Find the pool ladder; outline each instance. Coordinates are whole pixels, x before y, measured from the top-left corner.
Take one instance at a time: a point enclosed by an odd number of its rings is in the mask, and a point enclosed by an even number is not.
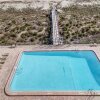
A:
[[[96,94],[96,92],[92,89],[90,89],[87,91],[89,95],[86,100],[93,100]]]

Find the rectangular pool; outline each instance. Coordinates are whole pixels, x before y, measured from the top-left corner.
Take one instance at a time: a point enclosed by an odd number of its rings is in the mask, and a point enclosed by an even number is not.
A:
[[[96,55],[93,51],[86,50],[84,51],[43,51],[29,52],[27,51],[22,53],[18,62],[17,66],[15,66],[9,82],[9,91],[12,93],[25,93],[27,94],[37,92],[44,92],[48,91],[48,93],[52,91],[53,92],[58,92],[56,91],[62,92],[66,92],[70,91],[72,92],[79,91],[83,91],[83,92],[91,90],[98,91],[100,90],[100,62]]]

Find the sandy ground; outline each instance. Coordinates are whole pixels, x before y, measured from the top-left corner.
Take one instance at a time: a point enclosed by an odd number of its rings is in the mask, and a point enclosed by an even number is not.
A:
[[[97,55],[99,58],[100,60],[100,45],[99,45],[96,47],[91,47],[88,45],[75,45],[67,46],[69,45],[57,46],[41,46],[37,45],[35,46],[31,45],[33,46],[18,46],[15,48],[4,47],[0,47],[0,55],[4,54],[5,53],[9,53],[9,55],[7,59],[2,67],[2,69],[0,71],[0,100],[100,100],[100,96],[10,96],[6,95],[4,89],[6,85],[8,78],[9,80],[10,73],[11,73],[17,58],[19,53],[23,51],[29,51],[44,50],[94,50]]]
[[[0,0],[1,2],[4,1],[24,1],[22,2],[28,1],[32,1],[30,2],[35,1],[62,1],[60,0]]]
[[[60,5],[60,7],[69,7],[69,6],[77,4],[78,5],[82,5],[80,6],[85,5],[100,5],[100,0],[92,0],[89,2],[87,2],[83,0],[84,1],[80,0],[0,0],[0,2],[9,1],[13,1],[12,3],[8,3],[8,2],[1,4],[0,3],[0,8],[6,9],[10,7],[15,7],[16,9],[20,9],[28,7],[35,8],[40,8],[41,6],[41,8],[46,10],[50,8],[50,4],[54,3],[54,2],[58,3],[61,2]],[[23,2],[19,2],[15,3],[14,1],[21,1]],[[32,2],[30,3],[24,3],[26,2]]]

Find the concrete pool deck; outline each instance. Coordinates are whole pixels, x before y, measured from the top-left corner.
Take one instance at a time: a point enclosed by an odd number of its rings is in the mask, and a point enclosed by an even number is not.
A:
[[[43,46],[35,45],[37,46],[32,45],[30,46],[18,46],[15,48],[9,48],[6,46],[0,46],[0,58],[2,54],[9,53],[9,55],[7,59],[3,65],[1,70],[0,71],[0,100],[23,100],[21,99],[26,100],[99,100],[100,98],[100,96],[91,96],[93,95],[89,96],[10,96],[6,95],[4,89],[6,85],[7,81],[12,70],[12,68],[13,68],[19,53],[23,51],[29,51],[44,50],[93,50],[97,55],[100,60],[100,45],[99,45],[95,47],[91,47],[88,45],[73,45],[69,46],[65,45],[61,46],[54,46],[56,47],[50,46]]]

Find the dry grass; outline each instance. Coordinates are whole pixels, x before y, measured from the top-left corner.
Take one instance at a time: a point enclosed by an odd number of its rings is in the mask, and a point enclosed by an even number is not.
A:
[[[5,11],[1,9],[0,10],[0,24],[1,22],[0,29],[0,43],[1,45],[16,44],[14,43],[21,44],[28,44],[26,43],[35,44],[40,44],[47,43],[46,39],[48,38],[48,25],[49,21],[48,16],[48,11],[44,11],[40,9],[34,9],[26,8],[21,10],[17,10],[14,8],[10,8]]]
[[[89,43],[93,42],[100,43],[100,34],[99,36],[100,32],[100,7],[92,6],[74,6],[67,8],[63,8],[62,10],[62,14],[61,12],[59,17],[60,17],[59,23],[60,31],[60,32],[63,37],[64,37],[65,43],[71,42],[76,43]],[[98,38],[95,37],[97,36]]]
[[[50,28],[50,21],[49,16],[50,12],[49,11],[41,10],[41,8],[35,9],[26,8],[21,10],[18,10],[14,8],[10,8],[6,10],[4,10],[0,9],[0,45],[5,45],[20,44],[49,44]],[[62,12],[59,13],[59,27],[60,33],[64,39],[65,44],[66,43],[71,43],[69,42],[76,43],[92,43],[97,42],[95,43],[100,43],[100,7],[95,5],[96,6],[81,6],[75,5],[77,6],[72,6],[64,8],[61,8]]]

